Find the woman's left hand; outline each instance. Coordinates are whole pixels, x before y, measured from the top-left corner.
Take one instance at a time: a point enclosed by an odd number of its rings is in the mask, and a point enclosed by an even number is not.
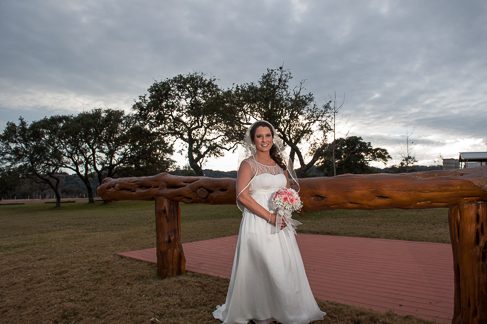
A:
[[[270,214],[274,217],[271,217],[271,223],[275,225],[276,225],[277,221],[277,217],[279,217],[275,214]],[[280,228],[281,230],[285,228],[287,225],[284,218],[282,216],[281,218],[281,224]],[[274,220],[272,223],[272,219]]]
[[[283,230],[287,225],[284,218],[283,220],[282,218],[281,226],[281,230]]]

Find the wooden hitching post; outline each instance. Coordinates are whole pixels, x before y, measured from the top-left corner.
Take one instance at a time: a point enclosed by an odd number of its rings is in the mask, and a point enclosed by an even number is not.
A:
[[[471,202],[457,205],[449,209],[449,220],[451,241],[453,253],[455,285],[454,302],[454,311],[452,323],[457,324],[474,324],[487,323],[487,202]]]
[[[172,201],[158,195],[155,199],[156,233],[157,269],[159,277],[166,278],[172,276],[183,274],[185,271],[185,258],[181,241],[181,213],[179,203]]]
[[[330,178],[310,178],[300,179],[303,214],[307,211],[335,209],[360,209],[369,210],[393,208],[415,209],[434,208],[449,208],[449,222],[454,264],[455,287],[453,323],[487,323],[487,165],[475,168],[458,170],[420,172],[412,174],[344,175]],[[162,173],[154,176],[134,178],[105,179],[98,189],[99,195],[106,201],[127,200],[144,200],[155,199],[156,217],[158,274],[163,278],[180,274],[185,272],[185,259],[181,243],[181,230],[179,202],[209,204],[235,204],[236,190],[235,179],[214,179],[206,177],[183,177]]]

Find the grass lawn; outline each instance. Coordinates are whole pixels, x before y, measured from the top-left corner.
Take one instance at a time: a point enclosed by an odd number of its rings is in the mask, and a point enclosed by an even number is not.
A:
[[[47,205],[0,206],[0,323],[218,323],[211,314],[215,306],[224,302],[229,280],[195,273],[188,273],[179,277],[162,280],[157,277],[155,264],[118,257],[115,253],[155,247],[154,202],[125,201],[106,204],[88,204],[84,203],[64,204],[59,208]],[[449,243],[447,209],[425,210],[346,211],[342,210],[309,213],[302,221],[299,231],[305,233],[368,237]],[[241,212],[234,206],[182,205],[182,243],[238,234]],[[316,323],[432,323],[420,319],[400,316],[319,300],[320,307],[329,314],[324,320]]]

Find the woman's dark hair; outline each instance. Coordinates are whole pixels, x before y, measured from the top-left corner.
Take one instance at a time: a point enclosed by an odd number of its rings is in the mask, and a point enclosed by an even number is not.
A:
[[[266,127],[271,131],[272,139],[275,136],[273,128],[270,123],[269,123],[265,121],[258,121],[253,124],[251,129],[250,130],[250,137],[253,143],[255,139],[255,134],[258,127]],[[287,170],[286,164],[285,164],[280,155],[278,149],[274,143],[273,144],[270,150],[270,156],[283,170]]]

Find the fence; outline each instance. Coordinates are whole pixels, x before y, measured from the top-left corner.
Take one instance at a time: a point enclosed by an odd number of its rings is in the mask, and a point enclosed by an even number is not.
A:
[[[365,209],[369,210],[397,208],[408,209],[449,208],[449,225],[454,264],[454,274],[455,286],[453,323],[487,323],[487,166],[477,168],[443,171],[434,171],[404,174],[346,175],[329,178],[307,178],[299,180],[301,189],[300,194],[304,205],[302,211],[303,216],[308,211],[334,209]],[[158,175],[149,177],[111,179],[107,178],[98,189],[99,196],[108,201],[123,200],[155,200],[155,205],[157,240],[157,264],[158,274],[163,278],[185,273],[185,260],[181,242],[181,224],[179,203],[198,204],[235,204],[236,193],[235,189],[236,179],[217,179],[202,177],[183,177],[163,173]]]

